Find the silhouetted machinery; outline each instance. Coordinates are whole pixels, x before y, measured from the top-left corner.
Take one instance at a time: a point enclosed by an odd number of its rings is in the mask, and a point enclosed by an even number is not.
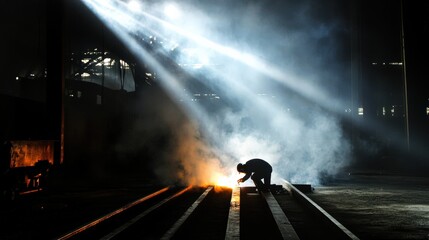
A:
[[[0,181],[0,195],[1,201],[6,202],[14,201],[18,195],[39,191],[46,187],[49,173],[54,161],[54,141],[36,140],[26,140],[24,141],[6,141],[2,146],[1,164]]]

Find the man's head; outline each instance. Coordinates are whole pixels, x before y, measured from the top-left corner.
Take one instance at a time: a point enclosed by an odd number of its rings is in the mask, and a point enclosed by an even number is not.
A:
[[[244,172],[244,168],[243,164],[239,163],[237,166],[237,171],[240,172]]]

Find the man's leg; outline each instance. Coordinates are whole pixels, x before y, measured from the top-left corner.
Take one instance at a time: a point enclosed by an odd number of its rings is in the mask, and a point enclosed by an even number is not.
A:
[[[265,173],[264,180],[264,184],[266,189],[269,190],[271,189],[271,172],[270,172],[266,174]]]
[[[257,173],[254,173],[251,178],[253,181],[256,187],[259,191],[262,191],[264,189],[264,185],[262,181],[260,180],[264,177],[263,176]]]

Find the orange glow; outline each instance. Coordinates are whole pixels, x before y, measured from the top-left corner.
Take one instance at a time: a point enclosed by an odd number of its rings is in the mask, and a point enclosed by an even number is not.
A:
[[[215,183],[215,185],[220,186],[231,188],[238,186],[237,179],[234,175],[232,175],[228,176],[219,174]]]
[[[11,141],[12,147],[12,152],[10,166],[11,168],[20,167],[34,166],[35,163],[40,160],[48,160],[52,165],[54,162],[54,141],[47,141],[39,140],[41,141],[35,140],[34,141],[28,140],[28,141],[25,140],[21,141]]]

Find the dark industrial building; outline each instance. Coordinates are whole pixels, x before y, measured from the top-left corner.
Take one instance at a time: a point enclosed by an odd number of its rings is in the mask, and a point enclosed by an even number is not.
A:
[[[338,160],[332,162],[342,166],[332,172],[325,168],[317,173],[320,185],[332,183],[337,175],[429,177],[429,98],[427,69],[429,52],[429,2],[398,0],[330,0],[323,3],[290,1],[220,1],[217,5],[208,1],[184,2],[201,6],[207,3],[214,14],[223,11],[222,6],[226,4],[229,12],[237,13],[241,7],[254,15],[233,15],[226,25],[231,32],[201,20],[201,25],[208,24],[205,28],[223,33],[233,47],[228,48],[215,43],[219,36],[203,40],[194,32],[184,34],[189,42],[182,41],[167,49],[166,42],[169,36],[158,29],[163,26],[182,34],[175,26],[151,16],[156,26],[142,24],[124,38],[113,21],[113,8],[120,8],[133,1],[121,0],[104,1],[115,3],[103,19],[91,6],[104,6],[102,0],[6,0],[0,11],[1,38],[0,83],[0,135],[2,146],[1,165],[1,197],[14,200],[16,196],[45,188],[58,190],[66,186],[75,186],[120,184],[136,177],[145,184],[177,184],[182,178],[197,179],[179,154],[195,152],[206,158],[204,167],[212,166],[210,160],[215,154],[205,147],[229,141],[237,128],[241,137],[261,130],[277,143],[284,140],[279,146],[292,149],[272,149],[288,155],[281,158],[302,158],[299,166],[273,167],[287,179],[323,166],[315,163],[334,135],[322,127],[333,124],[313,119],[319,119],[318,113],[323,113],[322,119],[337,119],[342,133],[338,148],[327,157],[347,156],[347,164]],[[285,87],[271,79],[286,80],[274,67],[265,65],[245,55],[249,62],[240,62],[242,56],[230,49],[252,49],[248,46],[258,46],[255,56],[287,72],[293,68],[297,75],[314,77],[319,89],[327,89],[325,103],[317,102],[318,93],[303,94],[308,88],[297,86]],[[229,63],[217,56],[210,76],[204,69],[206,59],[200,58],[202,63],[182,62],[181,54],[192,48],[191,43],[209,46],[232,59]],[[245,83],[222,86],[227,70],[235,73]],[[176,131],[188,128],[191,122],[201,127],[185,137],[199,140],[191,144]],[[227,112],[244,115],[244,108],[250,113],[235,124],[230,124]],[[267,86],[247,79],[251,75],[267,74]],[[250,144],[252,151],[259,147],[270,150],[271,145],[257,140]],[[243,149],[227,146],[223,157],[242,153]],[[120,18],[125,27],[135,27],[126,14]],[[289,122],[276,121],[277,112],[294,120]],[[179,94],[174,95],[166,89],[165,82],[174,86]],[[303,136],[320,139],[313,142],[327,145],[307,144]],[[262,114],[244,106],[262,103],[254,109],[266,109]],[[286,34],[272,33],[267,30],[266,23]],[[141,3],[156,5],[156,1],[140,0]],[[267,50],[271,44],[285,49]],[[278,16],[270,15],[275,9],[282,9]],[[238,68],[248,63],[252,71]],[[197,112],[203,117],[193,119],[191,115]],[[207,145],[198,145],[201,139],[207,140]],[[346,156],[337,149],[349,149]],[[306,158],[316,159],[307,165]],[[293,132],[295,126],[306,126]],[[213,119],[222,123],[211,125]],[[283,39],[269,39],[280,35]],[[251,72],[261,65],[259,72]],[[273,122],[264,126],[267,119]],[[158,69],[168,69],[167,74]],[[258,20],[251,23],[251,16]],[[233,92],[230,86],[238,86]]]
[[[16,140],[51,140],[55,142],[55,164],[86,169],[99,169],[100,173],[111,168],[116,169],[121,164],[120,158],[154,159],[150,150],[141,149],[132,153],[116,152],[114,146],[136,117],[149,122],[152,109],[137,109],[138,102],[169,101],[167,96],[155,84],[156,73],[146,68],[100,20],[78,1],[48,1],[11,1],[2,11],[2,25],[5,32],[2,39],[2,47],[5,54],[2,59],[1,104],[2,113],[0,133],[3,139]],[[429,164],[427,159],[428,127],[428,96],[425,90],[425,57],[428,52],[427,39],[427,3],[410,3],[406,1],[351,1],[342,4],[345,11],[343,18],[350,27],[344,41],[349,52],[343,53],[350,63],[347,78],[342,80],[349,86],[348,103],[345,109],[348,113],[344,125],[350,137],[356,143],[354,164],[358,167],[362,165],[371,170],[416,171],[420,174],[425,173]],[[362,138],[380,146],[380,152],[368,154],[357,144]],[[147,48],[155,51],[157,42],[155,38],[147,43]],[[194,86],[193,93],[200,97],[203,91]],[[126,164],[143,164],[136,160]],[[174,64],[166,60],[164,64]]]

